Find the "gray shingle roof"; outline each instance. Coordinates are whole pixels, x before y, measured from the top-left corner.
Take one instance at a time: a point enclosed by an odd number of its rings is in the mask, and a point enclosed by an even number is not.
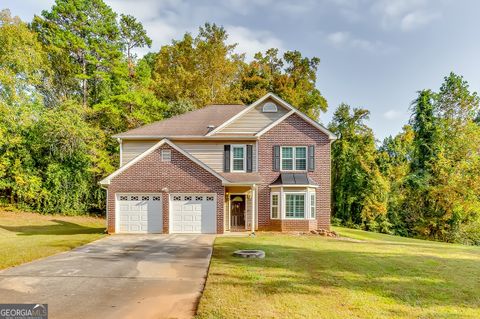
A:
[[[225,122],[246,108],[246,105],[210,105],[203,108],[167,119],[114,135],[115,138],[119,137],[150,136],[160,137],[175,136],[202,136],[208,133],[208,126],[211,125],[217,127]]]
[[[262,180],[261,176],[257,173],[227,173],[223,172],[225,173],[220,173],[220,175],[230,182],[233,183],[244,183],[248,184],[255,183],[260,183]]]

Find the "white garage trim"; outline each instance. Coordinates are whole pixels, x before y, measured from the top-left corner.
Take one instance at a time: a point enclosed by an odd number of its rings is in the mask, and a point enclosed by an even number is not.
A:
[[[121,218],[120,212],[120,208],[121,196],[128,196],[127,202],[131,196],[139,196],[138,201],[142,201],[141,197],[144,196],[154,197],[152,196],[159,197],[158,203],[159,202],[158,208],[159,220],[161,229],[156,233],[163,233],[163,200],[162,193],[142,193],[136,192],[134,193],[115,193],[115,233],[148,233],[148,223],[150,222],[149,217],[147,211],[147,230],[143,231],[142,230],[138,231],[121,231],[120,226]],[[152,197],[152,201],[154,200]]]
[[[169,233],[217,233],[217,193],[173,193],[169,195]],[[180,230],[174,228],[174,223],[177,222],[181,223],[186,221],[178,221],[174,220],[175,206],[175,202],[184,202],[186,201],[193,201],[192,205],[200,203],[200,220],[189,220],[190,224],[195,225],[194,221],[201,222],[197,227],[197,229],[183,229],[183,224]],[[202,200],[198,200],[194,197],[202,197]],[[185,199],[185,197],[191,197],[191,199]],[[213,205],[205,205],[210,202]],[[212,200],[209,200],[209,196]]]

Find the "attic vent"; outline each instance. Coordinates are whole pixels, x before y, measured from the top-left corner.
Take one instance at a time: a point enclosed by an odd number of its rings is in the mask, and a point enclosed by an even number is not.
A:
[[[277,109],[277,105],[274,103],[272,102],[268,102],[264,104],[263,107],[262,111],[266,113],[274,113],[278,111]]]

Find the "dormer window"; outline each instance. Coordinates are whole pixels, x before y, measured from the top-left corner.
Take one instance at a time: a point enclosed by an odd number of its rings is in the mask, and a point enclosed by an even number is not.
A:
[[[278,111],[277,105],[275,103],[271,102],[268,102],[264,104],[262,110],[265,113],[274,113]]]

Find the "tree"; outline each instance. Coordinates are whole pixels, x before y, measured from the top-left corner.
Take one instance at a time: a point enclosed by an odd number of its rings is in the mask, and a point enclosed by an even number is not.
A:
[[[438,124],[434,112],[435,112],[433,102],[434,104],[435,94],[430,90],[423,90],[418,92],[418,97],[412,104],[413,114],[411,122],[410,120],[414,133],[414,138],[415,152],[413,164],[413,171],[418,171],[422,174],[425,174],[431,162],[435,159],[436,153],[436,145],[435,141],[438,130]]]
[[[195,38],[187,32],[181,40],[173,40],[172,44],[163,46],[158,53],[154,73],[154,87],[157,98],[164,101],[175,102],[190,101],[197,109],[211,103],[233,103],[240,102],[240,88],[238,84],[244,57],[234,54],[235,44],[226,44],[228,35],[224,28],[213,24],[207,23],[199,29],[199,33]]]
[[[339,137],[332,146],[333,215],[347,225],[357,225],[369,230],[388,232],[389,225],[385,217],[387,210],[387,196],[389,189],[389,185],[382,175],[376,161],[376,152],[375,141],[372,130],[363,122],[369,118],[369,112],[364,109],[355,108],[352,110],[347,104],[341,104],[334,113],[334,117],[329,126],[330,130]]]
[[[393,137],[386,137],[378,150],[377,161],[383,177],[387,180],[390,186],[390,190],[388,195],[387,212],[387,217],[388,221],[391,225],[391,231],[395,234],[403,236],[411,236],[413,227],[410,222],[410,215],[411,211],[409,205],[411,198],[411,194],[408,181],[411,175],[411,162],[415,154],[413,141],[415,134],[411,126],[406,125],[399,134]]]
[[[37,90],[44,82],[44,76],[49,74],[48,61],[41,45],[37,40],[35,33],[29,30],[28,26],[17,17],[12,17],[7,9],[0,12],[0,198],[5,198],[11,204],[32,200],[41,194],[41,179],[38,173],[34,168],[35,157],[31,154],[31,130],[35,125],[42,107],[42,100]]]
[[[263,54],[259,52],[255,55],[254,59],[245,69],[242,76],[242,92],[244,102],[250,103],[256,100],[263,95],[269,92],[275,93],[315,120],[318,120],[321,112],[325,112],[328,106],[327,101],[316,87],[316,74],[320,59],[316,57],[311,58],[303,57],[299,51],[288,51],[284,53],[283,58],[278,56],[278,49],[273,48],[268,50]]]
[[[476,92],[469,92],[468,83],[460,76],[452,73],[445,78],[435,101],[435,113],[439,127],[435,142],[438,153],[432,167],[432,177],[429,185],[427,198],[429,202],[429,209],[425,211],[417,228],[422,235],[441,240],[456,242],[472,242],[477,243],[480,236],[480,229],[475,230],[470,225],[478,225],[480,221],[480,148],[480,128],[475,122],[475,117],[479,110],[480,101]]]
[[[20,102],[37,98],[36,89],[43,84],[43,79],[50,71],[44,50],[37,38],[35,33],[29,30],[28,26],[17,17],[12,17],[9,10],[2,10],[0,13],[0,100],[11,106]]]
[[[126,51],[130,76],[133,77],[134,66],[132,61],[133,57],[131,50],[135,48],[142,48],[146,46],[151,47],[152,41],[148,36],[142,24],[136,20],[133,16],[121,14],[120,23],[120,36],[123,48]]]
[[[60,95],[58,98],[65,100],[80,95],[83,106],[96,103],[101,99],[103,90],[108,89],[110,73],[121,57],[118,26],[115,12],[101,0],[56,0],[50,11],[42,11],[42,17],[34,16],[33,27],[38,33],[41,40],[48,49],[50,59],[54,68],[55,74],[54,79]]]

